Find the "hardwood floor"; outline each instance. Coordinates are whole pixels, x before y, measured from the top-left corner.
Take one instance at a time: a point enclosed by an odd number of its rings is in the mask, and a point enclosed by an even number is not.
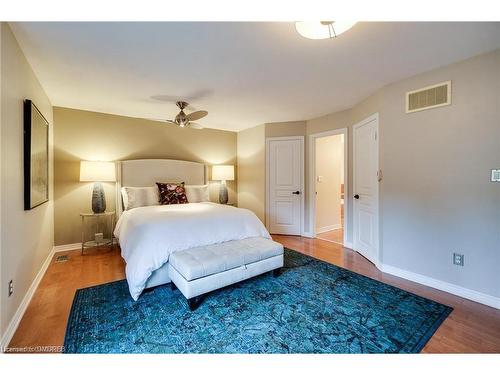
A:
[[[334,242],[341,245],[343,244],[344,235],[343,228],[339,228],[341,229],[337,229],[317,234],[317,238],[328,241]]]
[[[403,289],[454,307],[454,310],[423,349],[423,353],[500,353],[500,311],[465,299],[380,272],[367,260],[355,252],[334,243],[317,239],[277,235],[272,237],[287,247]],[[30,304],[9,346],[15,348],[42,346],[62,346],[69,312],[76,289],[100,284],[124,278],[124,265],[118,247],[112,249],[92,250],[82,256],[78,250],[55,254],[69,256],[69,261],[56,264],[53,259]]]
[[[99,249],[85,249],[85,255],[81,255],[80,250],[56,253],[29,305],[9,345],[12,348],[20,348],[42,346],[63,346],[67,321],[75,292],[78,289],[101,284],[125,278],[125,264],[121,257],[119,247],[114,247],[111,249],[107,248]],[[65,262],[56,263],[55,258],[61,255],[68,255],[69,259]]]

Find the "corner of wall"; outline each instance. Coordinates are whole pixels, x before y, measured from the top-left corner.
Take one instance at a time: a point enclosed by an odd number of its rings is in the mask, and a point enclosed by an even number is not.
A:
[[[0,263],[1,289],[0,293],[1,325],[2,344],[7,334],[11,333],[13,325],[18,323],[17,319],[22,315],[26,298],[30,298],[32,287],[51,253],[54,243],[53,206],[53,116],[51,103],[23,53],[9,25],[1,23],[0,32],[1,102],[1,168],[0,189],[2,193],[0,201],[1,214]],[[22,102],[27,98],[32,99],[49,122],[49,201],[29,211],[25,211],[22,205],[24,191],[23,186],[23,117]],[[8,296],[4,287],[8,280],[14,280],[14,295]],[[30,236],[26,233],[37,233],[39,236]]]
[[[238,207],[246,208],[254,212],[262,222],[265,222],[265,127],[265,123],[251,128],[243,130],[237,133],[237,154],[238,176],[237,186],[238,196]]]

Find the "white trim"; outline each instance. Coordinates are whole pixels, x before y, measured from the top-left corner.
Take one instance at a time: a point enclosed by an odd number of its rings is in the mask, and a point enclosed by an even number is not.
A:
[[[349,141],[348,136],[348,128],[340,128],[323,132],[308,135],[308,159],[309,163],[308,174],[309,189],[308,193],[309,207],[309,222],[311,237],[315,238],[317,233],[321,233],[316,228],[316,221],[315,214],[316,208],[315,185],[316,184],[315,177],[316,171],[315,164],[316,154],[315,139],[330,136],[344,134],[344,223],[348,222],[350,213],[349,210],[350,206],[349,199],[346,199],[348,195],[349,183],[348,158],[348,145]],[[344,229],[343,242],[347,243],[347,231]]]
[[[304,231],[301,236],[304,237],[311,238],[315,238],[311,232],[309,231]]]
[[[322,233],[334,230],[337,230],[342,228],[341,224],[333,224],[335,225],[323,226],[325,227],[316,228],[315,233],[316,231],[316,234]]]
[[[451,80],[445,81],[437,84],[424,87],[419,89],[406,92],[405,106],[405,110],[407,114],[425,110],[446,106],[451,104]],[[441,86],[445,85],[447,86],[447,101],[444,103],[424,107],[412,110],[409,110],[409,96],[414,93],[427,90]]]
[[[38,286],[51,262],[55,252],[53,248],[49,253],[42,266],[26,293],[14,315],[11,320],[4,334],[1,339],[0,346],[1,351],[4,352],[11,340],[16,331],[23,316]]]
[[[380,264],[380,270],[385,273],[405,279],[455,295],[473,301],[498,309],[500,309],[500,298],[453,284],[416,273],[385,264]]]
[[[81,249],[82,244],[80,243],[75,243],[71,244],[59,245],[53,247],[53,250],[55,253],[60,252],[72,250]]]
[[[377,143],[376,152],[376,157],[377,165],[376,169],[378,172],[380,167],[379,154],[379,114],[376,113],[353,125],[353,167],[352,171],[353,177],[353,194],[356,194],[355,190],[356,184],[356,130],[361,127],[373,121],[376,121],[376,139]],[[377,201],[377,230],[376,235],[377,237],[375,242],[376,246],[376,254],[375,259],[370,259],[378,269],[380,268],[381,260],[380,237],[380,191],[379,184],[376,185],[377,193],[376,191]],[[357,225],[356,216],[354,210],[354,201],[353,204],[353,217],[352,236],[353,244],[352,249],[356,251],[358,247],[356,243],[356,223]]]
[[[353,244],[350,242],[348,242],[344,241],[343,246],[344,247],[352,250],[353,248]]]
[[[305,196],[304,192],[305,190],[304,183],[305,185],[304,171],[305,163],[304,140],[304,136],[286,136],[284,137],[267,137],[265,145],[266,158],[265,173],[266,178],[265,185],[265,225],[269,232],[270,230],[269,215],[270,207],[269,203],[270,189],[269,180],[270,182],[269,173],[269,166],[270,160],[269,149],[269,145],[271,141],[288,140],[300,140],[301,153],[301,163],[300,161],[301,170],[300,174],[301,180],[300,184],[301,186],[301,192],[300,196],[301,204],[300,212],[301,222],[300,235],[309,237],[305,231],[305,217],[304,212],[305,202],[304,204]]]

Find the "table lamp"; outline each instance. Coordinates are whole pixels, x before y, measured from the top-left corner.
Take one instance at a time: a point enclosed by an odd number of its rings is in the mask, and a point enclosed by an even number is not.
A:
[[[116,179],[116,171],[114,162],[85,161],[81,161],[80,166],[80,181],[85,182],[94,182],[92,197],[92,211],[97,214],[105,212],[106,208],[105,193],[103,187],[102,182],[114,182]]]
[[[219,180],[221,181],[219,193],[219,202],[222,204],[228,204],[228,192],[226,184],[226,181],[230,181],[234,180],[234,165],[217,165],[212,167],[212,180]]]

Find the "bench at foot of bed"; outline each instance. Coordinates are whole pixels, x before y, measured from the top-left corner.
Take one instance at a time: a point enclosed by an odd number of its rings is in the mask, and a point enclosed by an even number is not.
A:
[[[172,283],[172,288],[177,287],[187,299],[189,307],[193,312],[202,303],[205,294],[246,279],[271,271],[276,278],[279,274],[284,261],[282,245],[269,239],[257,237],[234,241],[230,241],[218,244],[198,247],[174,253],[170,256],[168,270]]]

